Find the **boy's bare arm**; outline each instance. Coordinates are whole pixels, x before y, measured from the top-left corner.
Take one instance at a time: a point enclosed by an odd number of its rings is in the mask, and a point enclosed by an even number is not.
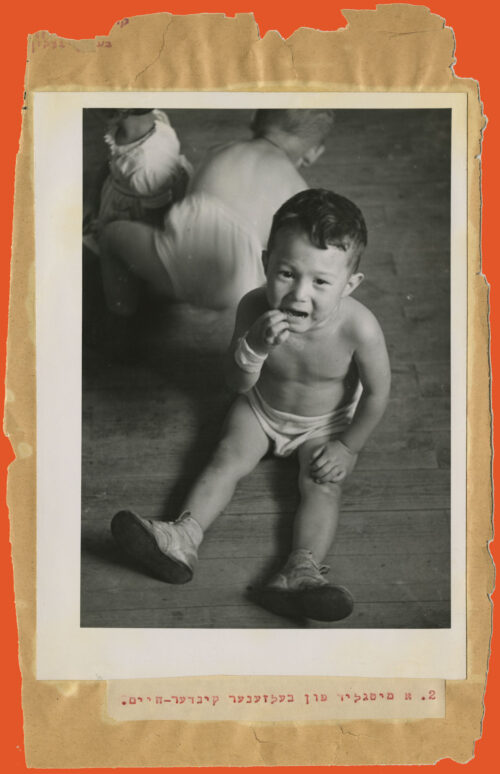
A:
[[[237,312],[234,332],[225,363],[225,370],[226,380],[230,388],[240,393],[249,391],[259,379],[261,370],[268,355],[273,349],[285,340],[288,335],[288,322],[284,314],[278,310],[269,309],[264,289],[260,288],[245,295],[239,305]]]
[[[357,364],[363,391],[354,416],[349,428],[343,433],[340,439],[353,454],[357,454],[364,446],[366,442],[382,418],[389,398],[391,377],[389,360],[383,333],[375,317],[369,313],[362,321],[358,331],[359,339],[354,355]]]
[[[382,417],[388,401],[390,385],[390,367],[384,337],[379,325],[373,315],[366,310],[362,320],[358,321],[357,340],[355,355],[363,391],[351,424],[341,436],[326,443],[315,451],[310,464],[311,476],[316,483],[323,484],[329,482],[340,483],[354,470],[358,454]]]

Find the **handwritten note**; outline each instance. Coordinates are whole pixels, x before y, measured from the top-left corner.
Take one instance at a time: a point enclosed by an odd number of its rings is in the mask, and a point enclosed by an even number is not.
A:
[[[339,719],[406,719],[445,717],[445,682],[441,680],[309,677],[202,677],[198,678],[170,678],[139,680],[116,680],[108,682],[108,715],[116,720],[179,719],[198,721],[202,720],[269,721],[293,721]]]
[[[88,50],[88,46],[81,41],[61,38],[55,34],[44,30],[40,30],[30,36],[29,50],[32,56],[39,51],[45,49],[70,48],[74,50],[83,52]],[[112,48],[112,42],[108,39],[98,35],[94,40],[96,49],[101,48]],[[114,28],[122,29],[130,23],[130,19],[124,18],[114,23]]]

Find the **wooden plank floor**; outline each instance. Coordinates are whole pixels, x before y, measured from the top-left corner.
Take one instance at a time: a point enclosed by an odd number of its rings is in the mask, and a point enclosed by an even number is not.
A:
[[[338,111],[336,126],[321,162],[305,172],[310,185],[329,187],[353,199],[365,212],[370,242],[361,267],[367,278],[355,295],[376,313],[386,334],[393,372],[392,394],[386,416],[360,457],[358,467],[346,486],[338,536],[328,561],[332,568],[330,577],[351,589],[357,603],[351,617],[331,627],[421,628],[446,627],[450,624],[449,331],[449,111],[358,111]],[[221,358],[231,333],[232,315],[154,304],[132,321],[113,320],[104,310],[96,263],[89,255],[84,257],[81,625],[87,627],[199,627],[270,628],[297,627],[298,623],[269,614],[254,603],[255,590],[279,565],[288,551],[296,493],[296,461],[267,458],[240,486],[234,500],[207,535],[194,580],[185,586],[171,586],[150,578],[124,560],[110,538],[109,523],[116,510],[129,507],[150,518],[174,517],[188,488],[210,453],[231,398],[221,379]],[[248,111],[173,111],[168,113],[182,140],[184,153],[196,164],[210,145],[247,134]],[[105,156],[96,116],[87,110],[84,119],[84,178],[90,180]]]

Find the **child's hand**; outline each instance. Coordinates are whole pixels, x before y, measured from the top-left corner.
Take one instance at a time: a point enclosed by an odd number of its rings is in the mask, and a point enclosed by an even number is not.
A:
[[[342,481],[351,473],[355,466],[357,459],[357,454],[352,453],[346,446],[339,441],[335,440],[327,443],[315,451],[311,459],[310,470],[311,477],[316,483],[321,484],[328,482],[338,483]]]
[[[251,327],[246,335],[246,340],[248,344],[254,352],[260,355],[268,355],[272,349],[285,341],[289,335],[289,323],[286,314],[279,310],[274,309],[265,313],[258,318]]]

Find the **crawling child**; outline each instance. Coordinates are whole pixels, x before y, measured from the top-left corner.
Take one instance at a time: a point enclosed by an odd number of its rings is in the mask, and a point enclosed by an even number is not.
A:
[[[119,222],[108,226],[101,241],[103,280],[108,305],[111,311],[124,315],[133,315],[137,306],[137,276],[145,281],[151,290],[164,297],[212,309],[234,308],[245,293],[261,285],[265,279],[261,256],[268,239],[272,215],[285,200],[308,187],[299,170],[315,161],[323,152],[325,139],[333,124],[333,112],[329,110],[276,110],[256,110],[252,123],[253,136],[247,140],[229,143],[211,152],[193,178],[186,197],[167,213],[163,228],[155,229],[143,224]]]
[[[192,170],[191,165],[180,152],[180,142],[165,113],[156,109],[112,109],[99,111],[108,124],[104,139],[108,147],[109,159],[92,188],[93,195],[87,200],[84,221],[85,243],[93,249],[97,242],[91,241],[90,236],[97,238],[105,225],[114,221],[138,221],[159,225],[167,208],[184,196]],[[92,217],[96,200],[99,204],[97,215]]]
[[[280,615],[329,621],[339,620],[351,613],[353,602],[348,590],[325,579],[322,563],[333,542],[339,515],[342,484],[354,469],[358,455],[384,413],[389,396],[390,368],[383,333],[372,312],[350,296],[363,280],[358,264],[368,236],[360,209],[344,197],[322,189],[311,189],[293,196],[274,215],[266,256],[266,284],[241,299],[227,362],[227,376],[230,386],[240,393],[228,414],[220,441],[211,460],[186,499],[180,517],[173,523],[146,520],[128,510],[117,513],[112,522],[112,532],[119,545],[153,574],[171,584],[190,581],[204,533],[230,501],[240,479],[250,473],[271,447],[278,457],[298,452],[300,502],[294,519],[292,550],[283,568],[260,590],[260,604]]]

